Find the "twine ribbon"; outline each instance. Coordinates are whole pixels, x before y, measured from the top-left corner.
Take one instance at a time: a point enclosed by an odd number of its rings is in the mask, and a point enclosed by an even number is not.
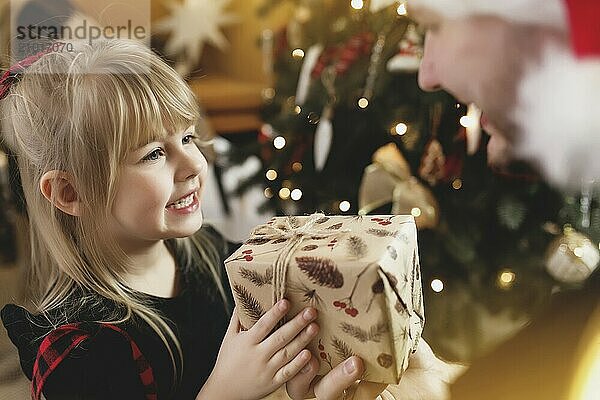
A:
[[[313,213],[305,223],[300,225],[297,217],[289,217],[285,218],[285,225],[281,226],[267,225],[269,224],[259,226],[253,230],[252,235],[262,238],[275,240],[282,239],[286,239],[287,243],[282,249],[273,264],[273,277],[272,281],[273,289],[273,305],[285,297],[287,275],[290,262],[293,255],[305,239],[316,236],[325,238],[341,234],[350,232],[350,229],[332,230],[315,227],[315,223],[326,216],[322,213]]]

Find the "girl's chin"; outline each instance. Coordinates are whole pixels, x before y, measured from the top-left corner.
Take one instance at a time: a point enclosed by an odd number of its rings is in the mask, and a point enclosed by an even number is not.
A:
[[[196,233],[202,227],[203,223],[203,217],[201,213],[198,215],[193,217],[189,217],[187,221],[179,221],[178,223],[168,226],[168,230],[169,238],[181,238],[190,236]]]

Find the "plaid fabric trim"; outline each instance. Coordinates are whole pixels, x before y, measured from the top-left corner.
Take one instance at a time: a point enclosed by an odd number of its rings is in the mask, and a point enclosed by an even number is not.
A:
[[[151,366],[142,353],[137,345],[125,331],[115,325],[107,324],[91,324],[97,327],[97,329],[89,329],[90,324],[75,323],[64,325],[52,331],[43,339],[33,366],[32,387],[32,391],[31,395],[33,400],[41,400],[41,396],[44,385],[51,373],[57,368],[60,363],[68,357],[72,350],[96,333],[103,329],[109,329],[117,332],[123,336],[130,345],[134,362],[135,361],[139,376],[143,386],[146,400],[157,400],[157,388],[153,372]]]

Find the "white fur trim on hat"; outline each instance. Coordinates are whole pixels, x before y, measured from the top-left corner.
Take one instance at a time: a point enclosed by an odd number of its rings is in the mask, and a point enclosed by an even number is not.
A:
[[[517,156],[536,161],[550,182],[567,189],[580,189],[583,182],[600,181],[600,61],[578,61],[567,49],[553,46],[545,49],[542,61],[528,70],[520,85],[515,119],[522,132],[514,149]]]
[[[521,23],[529,23],[551,25],[563,29],[567,27],[567,23],[566,12],[562,0],[408,0],[410,6],[428,8],[450,18],[459,18],[474,15],[489,15],[498,16],[504,19]]]

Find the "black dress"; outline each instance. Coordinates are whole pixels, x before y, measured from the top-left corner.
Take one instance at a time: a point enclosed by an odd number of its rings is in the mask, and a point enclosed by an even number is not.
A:
[[[162,341],[147,324],[135,320],[119,325],[137,345],[153,371],[158,399],[194,399],[212,370],[225,332],[228,326],[230,311],[225,305],[212,280],[195,269],[179,267],[180,291],[175,298],[163,298],[142,294],[151,305],[170,321],[182,347],[184,363],[182,380],[175,384],[171,359]],[[61,399],[145,399],[145,393],[129,343],[118,333],[109,329],[96,329],[89,338],[77,346],[48,377],[43,387],[43,393],[47,400]],[[42,340],[53,328],[49,326],[48,318],[31,314],[22,307],[10,304],[4,307],[1,314],[3,323],[11,340],[18,349],[22,368],[28,379],[32,379],[33,366]],[[67,323],[100,321],[117,307],[106,299],[98,299],[98,306],[88,310],[76,310]],[[235,245],[226,241],[213,228],[201,228],[209,233],[221,255],[221,262],[235,249]],[[181,263],[180,255],[174,254],[180,267]],[[224,281],[224,286],[228,292],[229,285]]]

